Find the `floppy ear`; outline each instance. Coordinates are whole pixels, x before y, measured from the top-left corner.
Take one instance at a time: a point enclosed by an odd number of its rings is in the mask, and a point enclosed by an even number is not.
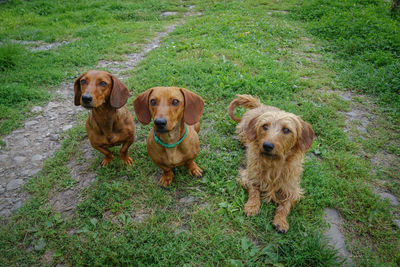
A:
[[[204,102],[202,98],[196,94],[188,90],[181,88],[180,89],[180,90],[184,96],[185,102],[184,116],[184,120],[187,124],[192,125],[198,122],[199,122],[200,119],[203,112],[204,106]]]
[[[77,107],[78,106],[82,103],[80,103],[81,93],[82,95],[80,84],[80,80],[85,73],[83,74],[82,74],[75,80],[74,85],[74,103]]]
[[[301,134],[299,137],[298,141],[300,149],[304,152],[311,148],[315,135],[313,130],[311,126],[307,123],[301,120],[301,130],[302,128]]]
[[[153,90],[154,89],[148,89],[136,97],[133,102],[135,112],[139,121],[143,124],[147,124],[150,123],[151,119],[151,115],[148,107],[149,101],[149,96]]]
[[[246,135],[249,141],[254,141],[256,139],[257,135],[256,123],[258,118],[258,116],[253,118],[252,118],[247,125],[245,132],[246,132]]]
[[[125,105],[129,96],[129,91],[128,89],[119,79],[112,75],[110,75],[113,82],[113,84],[110,97],[110,102],[111,106],[118,109]]]

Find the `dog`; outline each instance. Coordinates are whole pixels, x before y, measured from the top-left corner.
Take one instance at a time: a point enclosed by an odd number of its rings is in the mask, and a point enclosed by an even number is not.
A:
[[[302,165],[305,152],[311,147],[315,136],[313,130],[310,125],[297,116],[274,107],[264,105],[256,98],[249,95],[239,95],[231,102],[228,108],[229,115],[234,121],[239,122],[235,130],[241,141],[246,147],[247,169],[240,171],[239,183],[248,191],[248,200],[244,207],[245,215],[252,216],[258,213],[260,208],[260,197],[268,202],[272,200],[278,205],[272,224],[278,232],[286,233],[289,228],[287,217],[291,208],[302,196],[302,190],[300,186],[300,177],[303,171]],[[234,115],[237,106],[243,106],[246,110],[241,119]]]
[[[135,112],[139,121],[146,126],[153,118],[153,129],[149,132],[146,143],[148,153],[154,163],[164,171],[158,183],[164,187],[168,186],[173,180],[174,175],[172,168],[183,165],[189,170],[190,174],[196,177],[201,177],[203,172],[194,162],[199,152],[200,148],[198,134],[200,127],[199,121],[202,115],[204,107],[204,102],[202,98],[196,94],[184,88],[172,87],[155,87],[147,90],[136,97],[133,102]]]
[[[119,79],[109,73],[104,71],[91,70],[77,77],[74,83],[74,104],[77,106],[81,105],[85,108],[90,110],[88,118],[86,121],[86,130],[92,147],[101,152],[105,156],[100,165],[105,167],[114,157],[108,148],[122,144],[120,151],[120,157],[125,164],[132,165],[133,161],[128,154],[128,150],[134,140],[134,118],[125,105],[129,96],[129,90]]]

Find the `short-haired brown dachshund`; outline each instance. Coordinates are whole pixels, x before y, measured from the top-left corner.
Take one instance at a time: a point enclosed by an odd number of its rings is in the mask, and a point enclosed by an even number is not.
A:
[[[86,129],[91,145],[105,156],[101,163],[102,166],[106,166],[114,157],[107,148],[123,144],[120,153],[120,158],[127,164],[131,165],[133,161],[128,154],[128,150],[134,139],[134,121],[133,116],[128,110],[125,105],[129,96],[129,90],[119,79],[109,73],[104,71],[91,70],[77,77],[74,84],[74,102],[76,106],[81,105],[90,110],[89,116],[86,122]]]
[[[249,197],[247,202],[244,207],[244,212],[249,216],[257,214],[260,208],[260,196],[268,203],[271,199],[278,205],[273,222],[273,226],[281,233],[287,232],[289,228],[287,217],[293,204],[300,199],[302,195],[302,191],[300,185],[300,177],[303,171],[302,165],[304,154],[312,145],[314,138],[314,132],[310,125],[302,120],[299,116],[286,112],[274,107],[264,105],[256,98],[249,95],[238,95],[230,104],[228,110],[230,117],[237,122],[241,122],[236,126],[236,132],[244,145],[247,147],[247,169],[240,172],[241,177],[240,181],[242,185],[248,192]],[[233,114],[237,106],[242,106],[248,109],[244,114],[242,119],[238,118]]]
[[[198,167],[194,161],[199,152],[199,144],[198,133],[200,129],[200,125],[199,121],[203,112],[204,102],[202,98],[194,93],[186,89],[175,87],[155,87],[147,90],[136,97],[133,102],[136,115],[139,121],[143,124],[149,124],[153,118],[154,125],[147,138],[147,151],[153,162],[163,170],[163,174],[159,182],[160,185],[166,187],[172,182],[174,175],[172,168],[178,166],[184,165],[190,171],[191,175],[198,177],[202,176],[202,170]]]

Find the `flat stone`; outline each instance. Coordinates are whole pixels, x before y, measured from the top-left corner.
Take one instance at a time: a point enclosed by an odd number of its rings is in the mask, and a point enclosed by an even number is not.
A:
[[[14,190],[21,187],[24,183],[25,182],[21,179],[15,179],[11,181],[7,184],[7,190]]]
[[[390,203],[392,206],[396,206],[400,204],[396,197],[393,195],[389,193],[385,192],[377,192],[378,195],[383,199],[388,199]]]
[[[29,121],[24,124],[25,127],[29,127],[37,124],[39,122],[35,120],[31,120],[33,121]]]
[[[31,111],[31,112],[35,112],[35,113],[43,111],[43,108],[39,106],[34,106]]]
[[[393,221],[397,227],[398,228],[400,229],[400,220],[398,219],[394,219]]]
[[[1,187],[0,190],[0,194],[3,194],[5,192],[5,188]]]
[[[58,141],[58,135],[56,134],[50,134],[49,137],[51,141]]]
[[[342,223],[341,217],[340,216],[337,210],[332,208],[328,208],[324,210],[324,216],[325,220],[329,223],[329,228],[325,231],[324,235],[328,238],[329,242],[330,245],[339,252],[339,254],[345,258],[346,258],[348,264],[352,265],[352,261],[349,253],[346,248],[345,243],[344,235],[342,234],[340,230]]]
[[[18,164],[23,162],[25,159],[26,158],[21,156],[18,156],[14,157],[14,159]]]
[[[32,158],[31,157],[32,161],[39,161],[43,159],[43,157],[44,156],[38,154],[34,155]]]
[[[4,162],[9,158],[8,155],[4,154],[5,155],[0,155],[0,162]]]
[[[63,126],[62,130],[65,131],[69,130],[70,129],[74,126],[71,125],[67,125]]]
[[[177,15],[179,13],[177,12],[162,12],[160,16],[164,17]]]
[[[10,210],[8,209],[3,209],[5,210],[1,210],[0,213],[0,217],[8,217],[12,214]]]
[[[14,205],[11,209],[13,211],[19,208],[23,205],[23,200],[21,199],[19,199]]]

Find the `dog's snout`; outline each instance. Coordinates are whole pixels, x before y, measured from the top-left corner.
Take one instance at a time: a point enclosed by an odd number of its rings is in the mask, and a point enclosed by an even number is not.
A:
[[[159,128],[164,128],[167,124],[167,120],[164,118],[158,118],[154,120],[155,125]]]
[[[85,94],[83,95],[82,96],[82,102],[85,104],[89,104],[92,100],[92,96],[90,95]]]
[[[264,142],[263,145],[263,149],[267,152],[271,152],[274,148],[274,144],[273,144],[269,142]]]

